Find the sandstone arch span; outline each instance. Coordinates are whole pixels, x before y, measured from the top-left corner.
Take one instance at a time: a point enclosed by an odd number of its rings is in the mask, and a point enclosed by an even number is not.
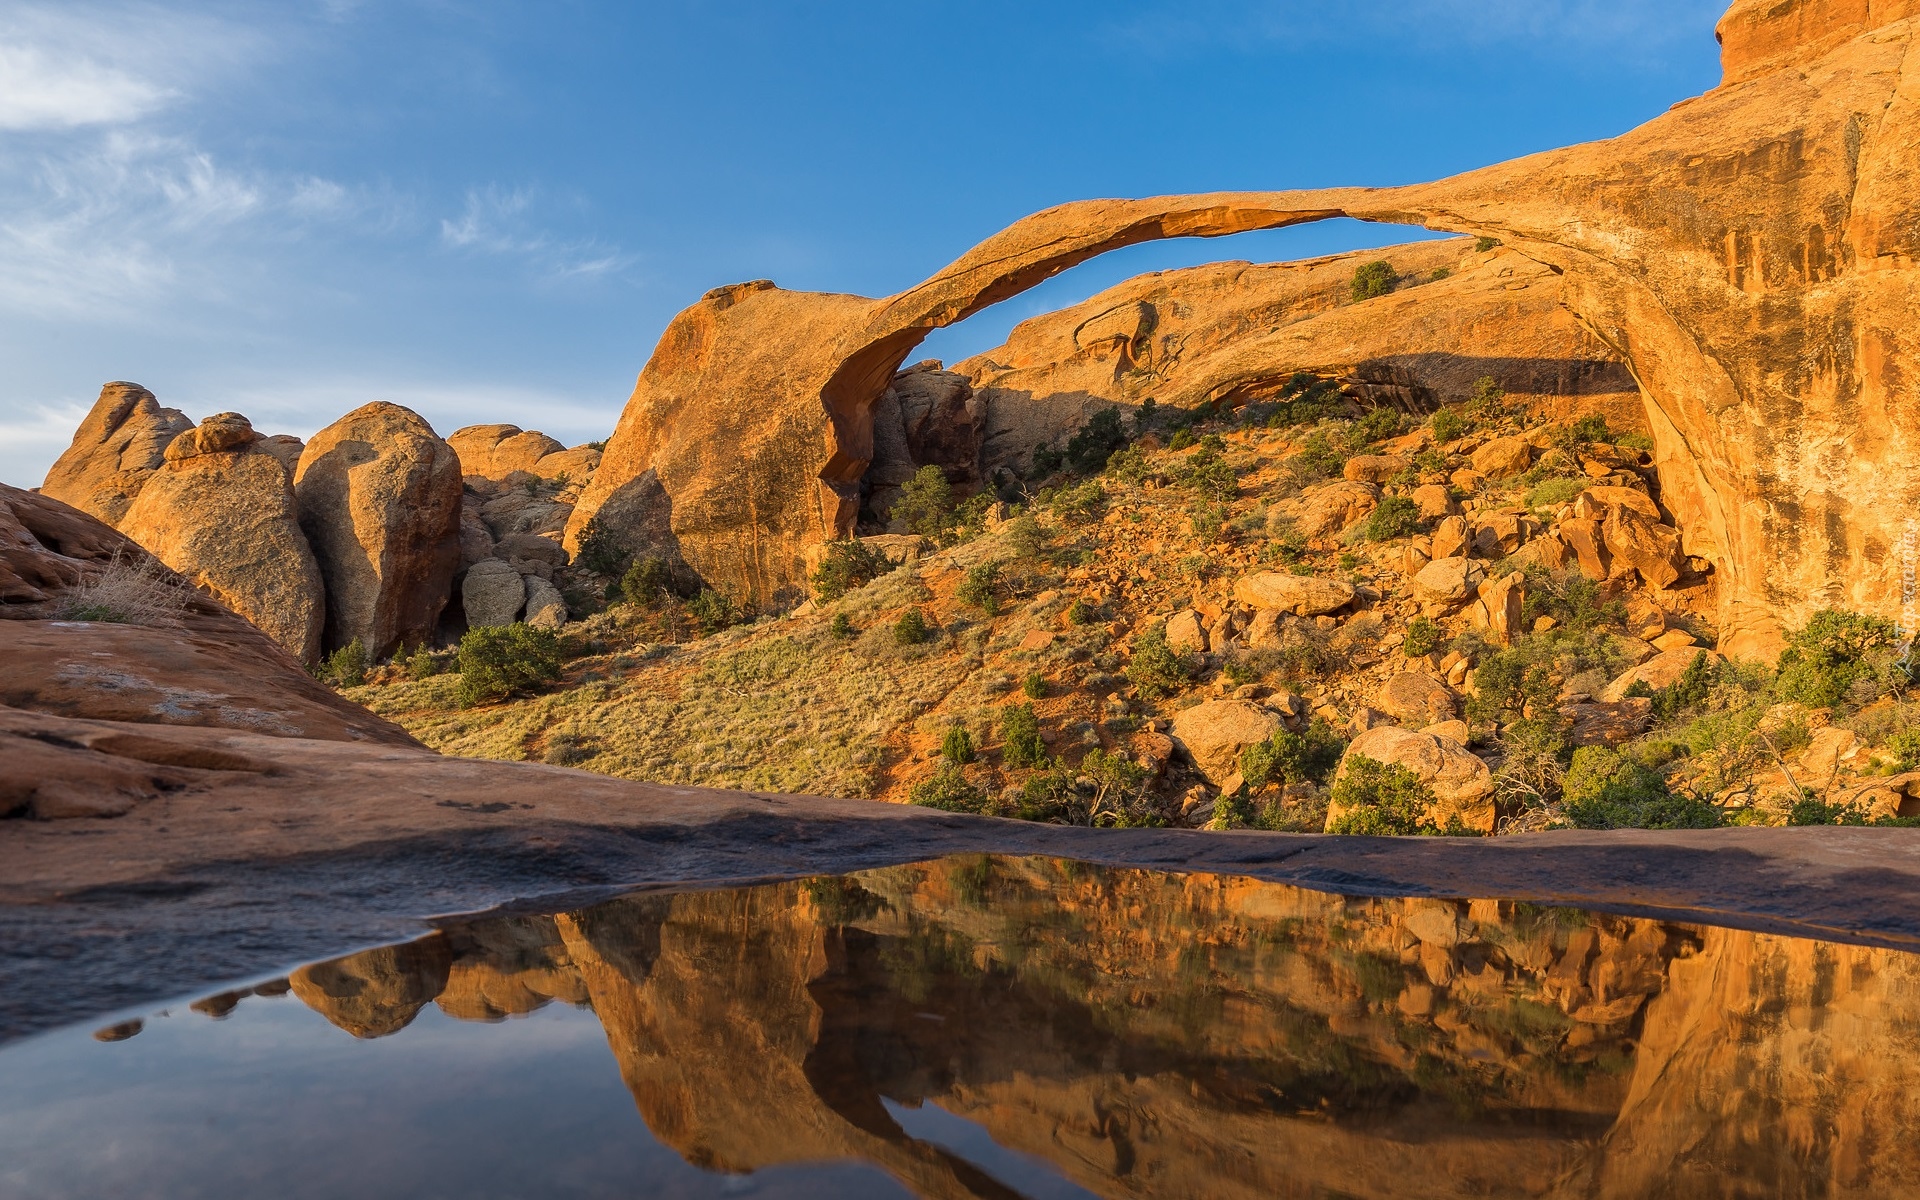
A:
[[[923,336],[1105,251],[1160,238],[1221,236],[1342,216],[1495,236],[1561,275],[1564,303],[1631,366],[1646,401],[1666,501],[1683,527],[1688,552],[1712,560],[1722,573],[1722,649],[1766,655],[1783,627],[1828,604],[1896,615],[1908,512],[1920,515],[1920,401],[1914,383],[1920,336],[1920,180],[1920,72],[1911,63],[1915,0],[1738,0],[1720,24],[1727,81],[1621,137],[1536,155],[1431,183],[1403,187],[1231,193],[1068,203],[1017,221],[924,282],[886,299],[783,291],[764,281],[716,290],[674,319],[645,368],[568,536],[599,514],[613,527],[670,530],[671,547],[713,583],[761,602],[799,579],[805,547],[852,529],[859,478],[872,454],[871,406]]]

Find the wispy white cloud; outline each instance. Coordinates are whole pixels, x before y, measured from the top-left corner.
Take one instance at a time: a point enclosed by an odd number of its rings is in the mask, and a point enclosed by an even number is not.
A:
[[[36,487],[41,483],[49,466],[70,443],[75,429],[87,410],[78,404],[34,404],[16,406],[14,411],[0,410],[0,481],[18,487]]]
[[[261,243],[296,238],[318,225],[356,223],[375,228],[389,227],[406,206],[400,198],[315,177],[294,177],[229,168],[184,139],[137,129],[112,130],[34,150],[0,146],[0,308],[41,316],[68,313],[103,319],[140,312],[167,293],[191,287],[194,299],[218,301],[228,294],[235,259]]]
[[[58,5],[12,2],[0,7],[0,131],[56,130],[129,123],[151,115],[218,77],[223,68],[245,60],[257,50],[260,39],[248,29],[195,13],[174,11],[148,4],[67,3]]]
[[[542,196],[538,189],[489,186],[467,190],[461,214],[440,221],[441,242],[447,247],[458,250],[519,257],[527,261],[548,282],[615,276],[635,264],[637,257],[596,238],[566,239],[549,232],[535,221],[535,209]]]

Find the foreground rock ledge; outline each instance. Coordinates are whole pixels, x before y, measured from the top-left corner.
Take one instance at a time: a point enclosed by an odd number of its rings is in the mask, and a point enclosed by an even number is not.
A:
[[[71,754],[195,763],[191,784],[117,818],[0,821],[0,1039],[78,1021],[420,931],[422,918],[520,901],[558,908],[623,889],[841,872],[956,853],[1049,854],[1115,865],[1245,875],[1333,892],[1462,896],[1567,904],[1920,950],[1920,832],[1871,829],[1769,829],[1666,833],[1563,833],[1494,840],[1370,839],[1162,830],[1101,831],[975,818],[870,802],[661,787],[548,766],[447,758],[408,746],[264,736],[222,729],[79,720],[0,707],[0,755],[79,745]]]

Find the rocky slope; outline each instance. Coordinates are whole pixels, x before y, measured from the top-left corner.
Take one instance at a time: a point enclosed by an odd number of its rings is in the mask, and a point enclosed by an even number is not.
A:
[[[898,367],[921,337],[1106,250],[1162,237],[1223,235],[1345,215],[1490,236],[1555,272],[1565,305],[1627,364],[1644,391],[1664,492],[1691,554],[1713,562],[1724,579],[1718,621],[1728,654],[1763,658],[1779,651],[1783,631],[1825,605],[1893,615],[1898,610],[1899,544],[1911,491],[1907,376],[1912,372],[1914,133],[1907,80],[1911,19],[1902,6],[1741,4],[1729,12],[1726,82],[1623,136],[1411,187],[1232,194],[1066,204],[1015,223],[918,286],[881,300],[787,292],[763,281],[718,290],[674,320],[647,366],[568,532],[571,545],[596,514],[626,531],[631,542],[681,554],[718,587],[760,601],[801,576],[805,546],[854,530],[860,481],[873,455],[872,412]],[[741,445],[741,454],[716,464],[699,452],[717,439]]]

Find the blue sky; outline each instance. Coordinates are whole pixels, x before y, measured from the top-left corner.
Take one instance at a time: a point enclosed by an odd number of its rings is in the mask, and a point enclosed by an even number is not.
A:
[[[1006,223],[1047,205],[1086,197],[1417,181],[1628,129],[1718,82],[1713,26],[1725,0],[1154,0],[841,3],[375,0],[139,4],[0,0],[0,482],[36,485],[103,381],[131,378],[194,417],[238,409],[265,431],[306,434],[373,398],[411,405],[444,431],[479,421],[509,421],[574,442],[606,435],[665,322],[711,286],[765,276],[787,287],[883,295],[911,285]],[[1011,324],[1146,270],[1231,258],[1278,260],[1406,240],[1418,232],[1341,222],[1303,229],[1133,248],[1090,263],[929,340],[924,354],[953,360],[997,344]]]

